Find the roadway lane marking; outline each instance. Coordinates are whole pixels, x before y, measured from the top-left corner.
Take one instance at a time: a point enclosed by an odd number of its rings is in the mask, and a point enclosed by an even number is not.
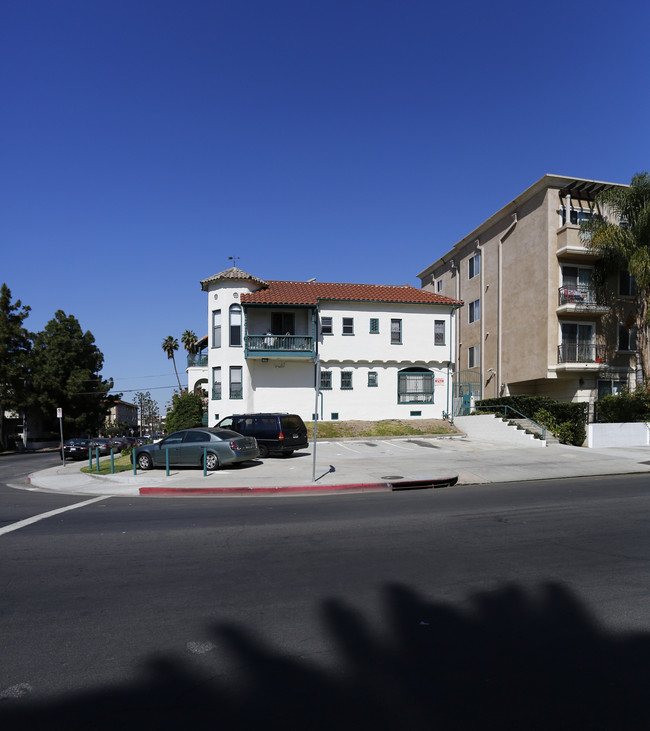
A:
[[[53,516],[75,509],[80,508],[111,497],[110,495],[106,495],[98,497],[79,503],[61,508],[29,518],[7,526],[0,528],[0,535],[14,531]]]

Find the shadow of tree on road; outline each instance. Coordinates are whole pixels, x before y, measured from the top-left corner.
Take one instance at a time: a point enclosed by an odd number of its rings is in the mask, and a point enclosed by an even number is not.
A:
[[[215,626],[210,632],[220,647],[226,647],[238,669],[238,680],[210,677],[181,658],[163,657],[148,660],[142,675],[129,684],[36,704],[27,700],[5,701],[0,708],[0,722],[4,728],[76,728],[111,729],[121,726],[164,729],[285,727],[307,729],[458,729],[488,726],[503,729],[650,729],[648,686],[650,662],[650,634],[614,634],[597,624],[574,596],[559,584],[546,584],[534,596],[513,584],[472,596],[461,606],[432,602],[403,586],[388,586],[385,590],[386,624],[374,630],[363,614],[339,600],[328,600],[322,607],[326,636],[335,647],[333,663],[326,667],[285,653],[237,624]]]

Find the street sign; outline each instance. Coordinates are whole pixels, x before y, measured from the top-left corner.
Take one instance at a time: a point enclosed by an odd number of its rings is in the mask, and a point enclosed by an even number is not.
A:
[[[57,418],[61,419],[63,415],[63,411],[62,408],[57,408]]]

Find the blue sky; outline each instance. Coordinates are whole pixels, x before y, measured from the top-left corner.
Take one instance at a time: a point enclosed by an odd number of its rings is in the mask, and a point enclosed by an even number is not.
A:
[[[92,0],[3,0],[0,6],[1,111],[0,279],[32,310],[27,326],[38,331],[61,308],[92,332],[105,357],[104,373],[129,400],[133,390],[149,390],[162,406],[171,396],[176,377],[160,346],[165,336],[207,332],[206,300],[198,281],[230,266],[234,255],[240,268],[262,278],[420,285],[416,275],[473,228],[547,173],[625,183],[649,165],[650,98],[647,48],[650,8],[648,0],[555,2],[375,0]]]

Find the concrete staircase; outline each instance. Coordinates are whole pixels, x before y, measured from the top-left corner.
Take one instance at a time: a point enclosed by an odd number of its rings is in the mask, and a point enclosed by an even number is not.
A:
[[[517,428],[526,431],[531,434],[538,434],[541,439],[543,429],[525,419],[510,419],[509,423],[516,425]],[[559,441],[547,428],[544,438],[547,444],[554,443],[559,443]]]
[[[514,446],[546,447],[547,442],[520,428],[516,424],[511,425],[500,417],[492,414],[475,414],[477,415],[455,417],[454,424],[470,438],[490,442]]]

